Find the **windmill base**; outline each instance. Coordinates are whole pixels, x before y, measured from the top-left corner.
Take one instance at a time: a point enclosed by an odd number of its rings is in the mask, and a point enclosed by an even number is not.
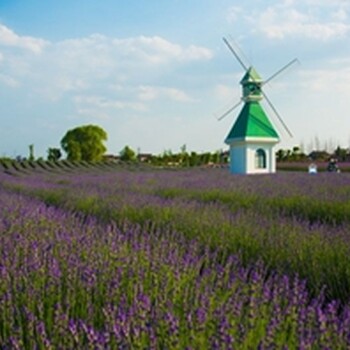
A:
[[[230,172],[234,174],[261,174],[276,173],[276,165],[275,146],[277,142],[275,140],[272,142],[236,142],[230,143]]]

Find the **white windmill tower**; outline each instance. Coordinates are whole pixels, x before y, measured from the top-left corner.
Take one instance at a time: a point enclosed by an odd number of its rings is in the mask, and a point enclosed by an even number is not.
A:
[[[236,58],[245,71],[245,74],[240,82],[242,86],[242,97],[240,101],[221,116],[218,120],[221,120],[229,114],[244,101],[244,106],[226,138],[224,142],[230,146],[230,169],[231,173],[245,174],[272,173],[276,172],[276,167],[275,146],[280,141],[280,137],[259,102],[264,98],[267,102],[290,137],[293,136],[274,106],[261,88],[273,79],[283,71],[296,62],[298,59],[294,59],[266,80],[264,82],[253,66],[247,67],[237,53],[229,43],[226,38],[222,39]]]

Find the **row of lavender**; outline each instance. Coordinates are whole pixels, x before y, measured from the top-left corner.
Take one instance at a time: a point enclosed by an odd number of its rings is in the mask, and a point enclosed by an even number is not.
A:
[[[325,303],[323,294],[310,298],[302,280],[272,273],[261,263],[244,266],[239,255],[229,255],[223,264],[220,252],[210,250],[195,240],[189,241],[176,231],[155,226],[145,232],[139,225],[125,224],[122,229],[113,224],[105,225],[97,222],[94,218],[48,206],[42,202],[0,188],[0,276],[0,349],[151,349],[269,349],[273,348],[296,349],[347,349],[350,345],[350,308],[346,305],[340,309],[336,302]]]
[[[314,176],[307,174],[293,173],[270,176],[233,176],[221,169],[181,171],[154,170],[142,171],[127,171],[122,169],[112,173],[100,173],[40,176],[28,177],[8,177],[5,182],[8,187],[40,198],[48,204],[62,207],[96,217],[105,222],[114,222],[121,226],[124,222],[137,223],[147,230],[148,226],[170,227],[189,239],[195,239],[204,246],[214,250],[219,250],[224,254],[240,254],[243,263],[247,265],[261,259],[269,268],[282,273],[297,274],[308,281],[307,287],[312,295],[316,295],[326,286],[325,294],[328,300],[337,299],[345,303],[349,302],[350,288],[350,203],[348,199],[350,192],[350,174],[321,174]]]

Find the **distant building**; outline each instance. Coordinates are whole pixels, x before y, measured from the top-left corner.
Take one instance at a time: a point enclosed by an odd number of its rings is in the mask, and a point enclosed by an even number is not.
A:
[[[153,156],[151,153],[139,153],[137,156],[138,161],[143,162],[150,162]]]
[[[108,155],[104,155],[103,158],[104,160],[109,161],[118,161],[120,160],[120,156],[118,155],[106,154]]]

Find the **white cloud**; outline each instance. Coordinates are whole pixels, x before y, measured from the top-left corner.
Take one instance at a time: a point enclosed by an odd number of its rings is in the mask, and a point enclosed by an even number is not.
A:
[[[123,101],[115,99],[110,99],[105,97],[94,95],[90,95],[86,96],[84,95],[74,96],[73,100],[77,107],[79,112],[84,111],[85,115],[89,111],[93,113],[97,110],[108,110],[110,111],[127,109],[137,111],[145,111],[146,107],[143,103],[137,102]]]
[[[44,48],[50,43],[42,39],[35,38],[27,36],[20,36],[10,29],[4,25],[0,24],[0,45],[5,46],[15,47],[25,49],[37,54],[41,53]]]
[[[159,36],[141,36],[123,39],[107,37],[103,35],[94,34],[84,38],[63,40],[55,43],[49,43],[42,39],[19,35],[5,26],[0,24],[0,48],[4,47],[4,53],[0,52],[0,60],[2,71],[0,82],[11,87],[22,86],[32,93],[50,102],[55,102],[72,92],[77,95],[103,95],[110,98],[112,94],[117,94],[118,102],[110,102],[94,101],[97,108],[131,108],[137,110],[145,109],[144,103],[140,104],[139,97],[142,101],[152,100],[150,86],[164,79],[163,76],[183,65],[188,65],[201,60],[210,60],[213,56],[212,51],[204,47],[193,45],[184,46],[169,41]],[[187,102],[193,100],[186,93],[174,87],[153,87],[153,93],[160,97],[182,102]],[[143,90],[138,88],[143,85]],[[24,52],[17,49],[22,48]]]
[[[63,77],[58,77],[57,81],[56,81],[58,86],[64,91],[79,91],[87,89],[88,87],[87,83],[80,79],[70,79],[70,78],[66,76],[61,76]]]
[[[147,63],[156,64],[165,63],[170,60],[188,61],[206,59],[204,60],[211,59],[213,55],[209,49],[192,45],[188,47],[183,47],[180,45],[172,43],[158,36],[149,37],[139,36],[139,37],[124,39],[114,39],[113,43],[120,51],[123,54],[131,57],[144,59]]]
[[[349,61],[347,67],[331,67],[328,69],[318,69],[307,71],[300,71],[301,80],[301,84],[304,90],[310,92],[318,93],[323,92],[327,92],[331,100],[335,95],[339,98],[345,98],[350,99],[350,93],[349,89],[350,83],[350,74]]]
[[[139,99],[143,101],[150,101],[152,100],[168,98],[175,101],[182,102],[190,102],[195,101],[183,91],[175,88],[166,87],[148,86],[140,86],[139,89]]]
[[[343,22],[347,20],[348,18],[348,14],[346,10],[342,8],[341,8],[331,13],[331,15],[334,20]]]
[[[302,0],[286,0],[251,12],[251,9],[244,11],[240,8],[237,11],[234,7],[229,10],[229,21],[231,17],[235,20],[239,18],[246,22],[250,25],[251,31],[263,33],[268,39],[284,39],[290,37],[297,37],[308,38],[327,41],[326,40],[343,38],[350,33],[350,25],[348,18],[350,7],[350,3],[344,1]],[[234,15],[230,15],[231,11]]]
[[[333,1],[325,0],[293,0],[296,2],[300,3],[304,3],[308,5],[308,6],[325,7],[341,7],[348,8],[350,7],[349,4],[348,0],[331,0]]]
[[[319,20],[308,13],[303,13],[295,9],[289,8],[273,8],[271,7],[262,13],[259,19],[258,24],[259,28],[267,37],[275,39],[282,39],[288,36],[296,36],[307,37],[315,39],[327,40],[334,37],[345,36],[350,30],[350,25],[341,21],[329,20],[324,22]]]
[[[350,60],[347,61],[343,60],[336,62],[328,61],[326,67],[302,69],[298,72],[298,82],[288,89],[293,93],[288,95],[288,104],[280,109],[294,135],[300,139],[309,140],[308,143],[317,135],[322,140],[328,140],[332,138],[336,140],[336,144],[345,145],[349,134],[347,131],[348,119],[347,111],[350,98],[350,92],[348,88],[350,84]],[[278,107],[281,100],[274,98],[271,100],[276,101]]]
[[[140,90],[139,95],[140,100],[147,101],[153,100],[159,97],[159,90],[156,89],[156,88],[148,86],[142,86],[138,89]]]
[[[108,120],[110,119],[110,115],[107,112],[100,109],[84,108],[79,107],[76,111],[77,115],[80,119],[80,117],[86,118],[90,120]]]
[[[220,100],[224,100],[233,99],[231,98],[235,95],[237,88],[234,88],[231,86],[220,84],[215,87],[215,94]]]
[[[214,87],[214,91],[213,96],[215,96],[217,100],[217,105],[212,111],[212,116],[216,119],[222,118],[225,113],[227,119],[230,121],[235,114],[234,110],[228,114],[226,114],[233,106],[239,107],[240,102],[242,102],[241,97],[241,90],[239,84],[231,86],[222,84],[219,84]]]
[[[207,60],[213,57],[212,51],[206,48],[194,45],[190,45],[186,47],[171,42],[159,36],[145,37],[147,36],[141,36],[122,39],[114,38],[109,38],[98,34],[94,34],[87,38],[82,39],[68,40],[61,43],[64,44],[72,44],[76,47],[84,47],[93,46],[101,52],[102,50],[105,54],[108,51],[118,52],[119,56],[135,59],[144,58],[151,63],[167,62],[169,60],[189,61],[196,60]]]
[[[179,57],[183,60],[204,60],[202,59],[208,60],[212,58],[213,57],[213,53],[209,49],[192,45],[188,46],[190,47],[184,49],[182,55]]]
[[[74,102],[80,105],[87,105],[96,107],[101,108],[113,108],[120,109],[125,107],[125,104],[119,101],[115,100],[110,100],[106,98],[99,96],[77,96],[73,98]]]

